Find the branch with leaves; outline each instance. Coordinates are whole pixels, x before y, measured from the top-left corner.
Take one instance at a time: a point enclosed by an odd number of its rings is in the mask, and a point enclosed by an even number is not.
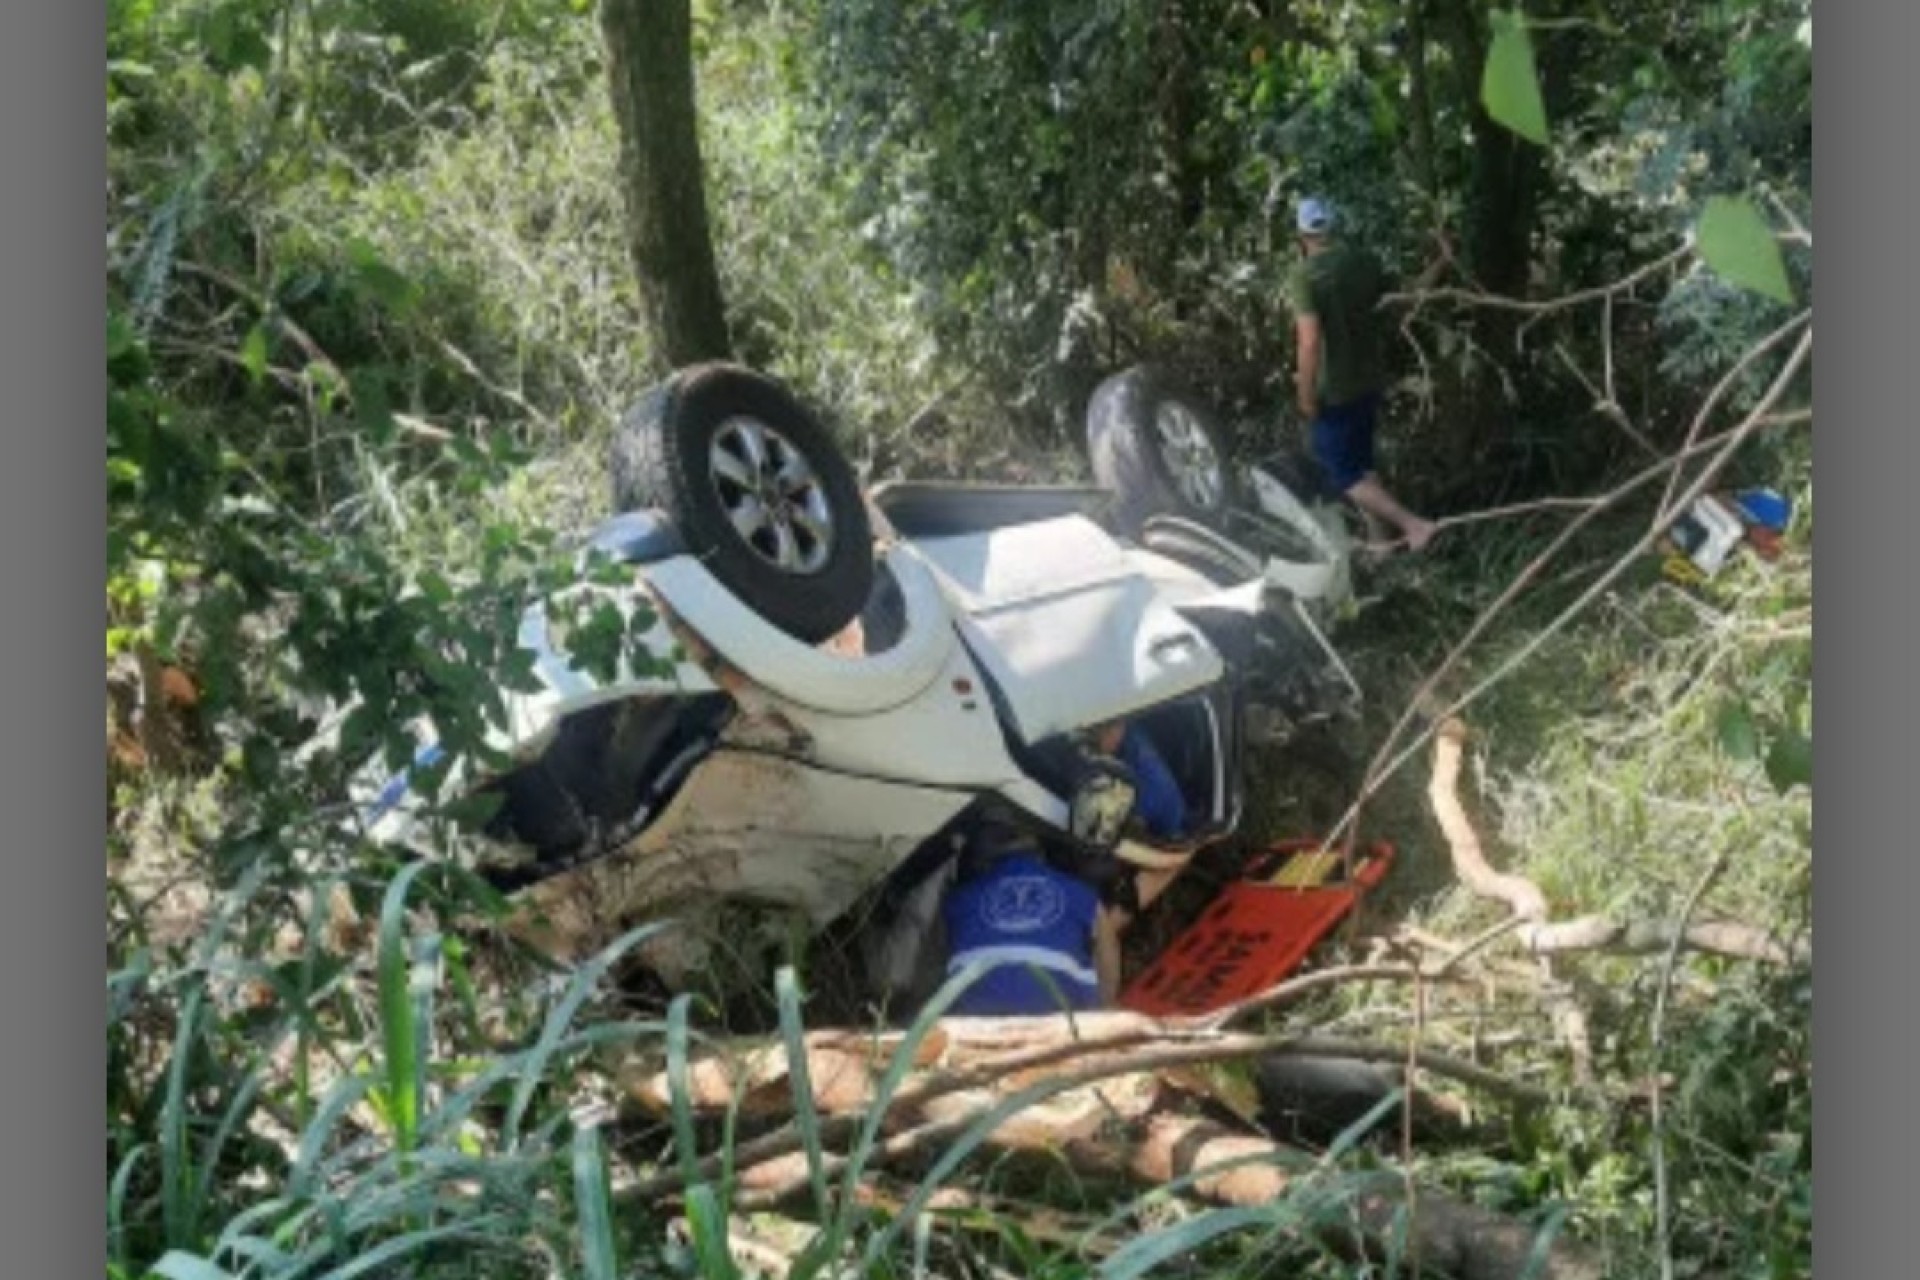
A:
[[[1622,551],[1579,597],[1469,690],[1441,707],[1439,690],[1457,671],[1469,652],[1583,529],[1604,512],[1615,508],[1654,481],[1663,479],[1694,458],[1706,455],[1705,463],[1667,508],[1682,511],[1707,491],[1733,457],[1758,429],[1775,421],[1775,408],[1811,358],[1811,312],[1795,318],[1788,333],[1798,329],[1800,337],[1761,399],[1736,426],[1681,449],[1667,459],[1637,473],[1604,494],[1573,501],[1587,504],[1480,615],[1420,684],[1368,764],[1358,796],[1329,832],[1327,842],[1351,850],[1362,811],[1383,785],[1417,754],[1445,720],[1461,713],[1528,660],[1604,594],[1665,536],[1665,524],[1656,524]],[[1405,740],[1423,714],[1429,726]],[[1568,505],[1567,499],[1554,499],[1553,504]]]

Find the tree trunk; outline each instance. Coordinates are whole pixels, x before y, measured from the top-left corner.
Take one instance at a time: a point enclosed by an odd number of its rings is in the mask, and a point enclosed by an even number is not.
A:
[[[1408,72],[1409,110],[1409,134],[1412,151],[1412,166],[1422,193],[1429,201],[1438,200],[1439,183],[1433,108],[1428,69],[1427,0],[1407,0],[1407,37],[1405,54]]]
[[[1469,269],[1484,290],[1517,297],[1525,291],[1541,157],[1539,149],[1491,119],[1480,100],[1480,86],[1490,42],[1481,12],[1468,0],[1445,0],[1440,9],[1441,34],[1450,54],[1457,101],[1471,123],[1472,149],[1466,244]]]
[[[1167,179],[1170,197],[1168,218],[1152,268],[1162,289],[1172,289],[1176,282],[1178,252],[1205,211],[1203,174],[1193,155],[1193,135],[1200,115],[1198,69],[1187,28],[1192,17],[1180,0],[1161,0],[1155,20],[1154,34],[1157,132],[1160,162]]]
[[[730,349],[705,200],[695,109],[690,0],[603,0],[599,14],[607,50],[610,91],[621,138],[620,171],[628,217],[630,255],[638,278],[647,337],[647,359],[655,374],[700,361],[727,357]]]

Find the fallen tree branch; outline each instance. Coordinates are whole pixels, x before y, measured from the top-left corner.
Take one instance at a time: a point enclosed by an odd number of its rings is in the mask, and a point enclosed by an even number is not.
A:
[[[1525,948],[1534,955],[1600,950],[1629,954],[1651,954],[1677,947],[1784,966],[1809,957],[1802,949],[1787,946],[1761,928],[1736,922],[1693,922],[1691,909],[1679,919],[1623,921],[1598,913],[1561,921],[1551,921],[1544,893],[1528,878],[1496,871],[1486,860],[1480,840],[1459,799],[1457,785],[1466,728],[1457,718],[1449,718],[1435,731],[1429,802],[1447,841],[1456,875],[1474,895],[1506,903],[1515,919],[1507,923]]]
[[[1504,902],[1513,914],[1528,924],[1544,921],[1549,913],[1545,896],[1535,883],[1524,877],[1498,872],[1486,861],[1480,840],[1457,797],[1457,784],[1466,732],[1465,725],[1455,718],[1443,723],[1435,736],[1429,801],[1449,847],[1455,874],[1474,895]],[[1524,925],[1516,932],[1531,932]]]
[[[1196,1029],[1220,1027],[1240,1022],[1252,1013],[1270,1010],[1293,1002],[1315,992],[1359,981],[1439,981],[1448,978],[1445,969],[1424,973],[1412,966],[1371,964],[1345,966],[1320,970],[1284,981],[1265,991],[1246,997],[1217,1011],[1191,1018],[1171,1019],[1169,1025]]]
[[[1597,914],[1564,921],[1544,923],[1522,936],[1529,949],[1537,954],[1585,951],[1605,951],[1616,954],[1637,955],[1658,953],[1675,946],[1700,952],[1782,966],[1804,962],[1812,958],[1807,945],[1789,945],[1759,927],[1733,921],[1689,922],[1680,920],[1620,921]]]
[[[1216,1204],[1244,1207],[1275,1205],[1288,1196],[1311,1192],[1326,1166],[1303,1151],[1265,1137],[1243,1134],[1204,1118],[1157,1112],[1124,1132],[1071,1140],[1046,1153],[1049,1159],[1064,1159],[1078,1176],[1132,1181],[1154,1187],[1181,1186]],[[1408,1217],[1412,1247],[1423,1260],[1459,1280],[1508,1280],[1522,1273],[1537,1250],[1541,1256],[1533,1274],[1553,1280],[1596,1280],[1603,1273],[1597,1255],[1573,1241],[1555,1240],[1542,1249],[1532,1227],[1424,1187],[1419,1192],[1420,1214]],[[1320,1240],[1349,1257],[1379,1252],[1400,1227],[1401,1208],[1413,1191],[1357,1191],[1345,1204],[1346,1213],[1325,1215],[1316,1225]],[[867,1161],[869,1169],[922,1160],[961,1136],[979,1117],[971,1115],[916,1127],[880,1146]],[[736,1209],[753,1213],[797,1200],[809,1185],[804,1171],[792,1168],[738,1198]],[[928,1209],[964,1207],[968,1201],[951,1188],[923,1189],[916,1196],[887,1205],[898,1216]],[[1072,1242],[1074,1250],[1106,1251],[1085,1236]],[[1360,1236],[1356,1241],[1345,1227],[1348,1215],[1357,1220]],[[1342,1204],[1338,1191],[1325,1192],[1329,1207]]]
[[[1077,1069],[1046,1081],[1052,1095],[1116,1078],[1267,1055],[1329,1057],[1381,1063],[1402,1061],[1404,1047],[1373,1042],[1321,1037],[1193,1033],[1193,1038],[1117,1052],[1110,1040],[1074,1040],[1060,1047],[1088,1060]],[[818,1063],[812,1058],[817,1046],[809,1044],[808,1074],[816,1089],[815,1105],[828,1113],[817,1126],[822,1144],[845,1143],[869,1120],[876,1086],[886,1066],[879,1054],[864,1060],[843,1055]],[[1007,1093],[1032,1084],[1033,1070],[1012,1071],[1003,1067],[958,1071],[906,1084],[884,1105],[887,1119],[896,1129],[931,1111],[940,1100],[968,1091]],[[1511,1079],[1453,1055],[1421,1050],[1414,1059],[1420,1069],[1527,1104],[1540,1105],[1552,1100],[1547,1090]],[[731,1154],[734,1167],[744,1168],[801,1150],[804,1139],[792,1124],[737,1146]],[[784,1046],[770,1044],[737,1059],[748,1064],[747,1096],[767,1097],[773,1081],[785,1080]],[[624,1202],[646,1202],[672,1193],[683,1185],[682,1171],[673,1169],[631,1185],[619,1194]],[[630,1084],[629,1094],[658,1114],[669,1110],[672,1098],[664,1072]],[[1066,1017],[1018,1019],[1034,1026],[1034,1036],[1071,1037]],[[714,1153],[695,1162],[693,1176],[710,1179],[721,1174],[727,1157]],[[724,1111],[734,1100],[708,1091],[690,1100],[698,1110]],[[999,1026],[1003,1020],[942,1019],[941,1028],[964,1037],[971,1022]],[[689,1066],[689,1082],[721,1070],[717,1059]],[[844,1034],[807,1036],[840,1052]],[[860,1073],[859,1081],[849,1082],[840,1074],[850,1069]],[[1018,1133],[1018,1115],[1001,1126]]]

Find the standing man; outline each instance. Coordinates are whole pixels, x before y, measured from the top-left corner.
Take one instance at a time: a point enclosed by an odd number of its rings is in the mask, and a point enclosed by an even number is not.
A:
[[[1332,239],[1333,211],[1323,198],[1307,198],[1299,204],[1296,221],[1303,257],[1290,276],[1289,293],[1296,320],[1297,363],[1296,388],[1298,408],[1311,425],[1312,447],[1334,487],[1357,505],[1376,529],[1383,521],[1397,528],[1410,550],[1423,549],[1437,531],[1434,523],[1406,509],[1382,486],[1374,467],[1374,433],[1386,378],[1384,345],[1375,309],[1386,288],[1378,260],[1364,250]]]

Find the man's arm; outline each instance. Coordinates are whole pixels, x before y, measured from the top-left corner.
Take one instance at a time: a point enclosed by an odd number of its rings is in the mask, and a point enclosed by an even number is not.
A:
[[[1310,420],[1316,416],[1318,376],[1323,355],[1322,334],[1319,320],[1316,314],[1304,313],[1296,317],[1297,366],[1296,371],[1296,403],[1304,417]]]

